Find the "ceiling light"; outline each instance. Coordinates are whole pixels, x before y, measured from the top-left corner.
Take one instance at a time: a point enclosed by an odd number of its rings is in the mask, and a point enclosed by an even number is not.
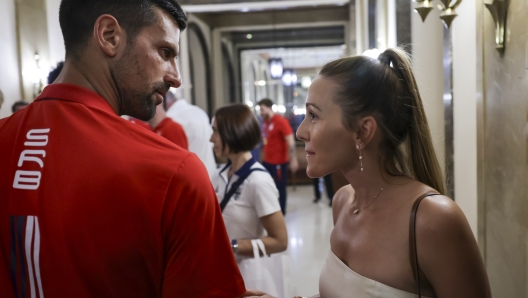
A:
[[[269,59],[270,75],[272,79],[279,79],[282,77],[283,73],[283,62],[281,58],[271,58],[273,59]]]

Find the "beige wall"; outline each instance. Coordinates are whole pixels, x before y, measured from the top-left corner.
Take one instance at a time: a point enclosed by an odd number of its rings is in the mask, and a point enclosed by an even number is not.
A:
[[[435,9],[429,15],[423,24],[419,14],[412,13],[412,37],[413,59],[413,69],[422,99],[424,107],[430,127],[436,153],[443,172],[445,174],[445,130],[443,94],[443,26],[439,19],[439,11]]]
[[[65,53],[64,42],[59,22],[59,8],[61,0],[46,0],[46,6],[47,24],[49,40],[50,62],[51,67],[55,67],[58,62],[64,61],[65,57]]]
[[[477,65],[478,58],[477,49],[477,3],[482,6],[479,0],[465,0],[457,9],[458,16],[452,24],[453,64],[453,88],[454,154],[454,172],[455,200],[464,212],[474,234],[478,238],[478,215],[477,150],[477,98],[482,88],[482,82],[478,80],[477,72],[483,72]],[[481,13],[483,7],[479,7]]]
[[[11,105],[16,101],[20,99],[20,85],[18,59],[17,42],[16,30],[15,7],[14,0],[7,1],[0,1],[0,29],[0,89],[4,95],[4,102],[0,111],[0,119],[11,115]]]
[[[494,297],[528,297],[527,285],[528,255],[527,247],[528,237],[528,194],[526,190],[527,173],[526,142],[523,132],[527,119],[528,80],[527,76],[528,22],[526,15],[528,5],[526,1],[511,1],[508,18],[506,54],[501,58],[495,49],[494,23],[488,10],[483,9],[483,49],[484,87],[484,128],[485,132],[484,145],[485,154],[484,165],[484,181],[486,209],[485,225],[486,241],[486,263]]]
[[[18,7],[20,46],[21,66],[22,71],[23,91],[22,97],[27,101],[32,101],[39,92],[35,90],[35,86],[39,81],[46,85],[48,74],[50,70],[49,47],[47,25],[46,6],[44,0],[16,0]],[[41,57],[38,65],[34,58],[36,52]]]

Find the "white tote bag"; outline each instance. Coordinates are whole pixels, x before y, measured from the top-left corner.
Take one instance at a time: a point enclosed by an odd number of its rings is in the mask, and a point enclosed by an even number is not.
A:
[[[264,244],[260,239],[251,240],[253,248],[254,258],[244,260],[239,263],[239,267],[247,289],[254,289],[259,290],[280,298],[294,297],[294,287],[293,289],[291,274],[291,266],[289,256],[282,254],[274,254],[270,256],[267,256]],[[259,247],[264,256],[262,258],[259,253]]]

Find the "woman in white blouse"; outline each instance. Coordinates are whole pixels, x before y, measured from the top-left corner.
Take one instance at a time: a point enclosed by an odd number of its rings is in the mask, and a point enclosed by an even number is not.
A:
[[[247,105],[235,104],[218,109],[215,113],[213,120],[213,133],[210,140],[214,145],[214,152],[220,158],[227,158],[228,162],[226,166],[220,168],[212,178],[212,182],[222,208],[223,217],[232,246],[238,262],[253,256],[252,239],[261,239],[268,254],[278,253],[286,250],[288,241],[286,226],[280,207],[278,199],[278,191],[272,178],[262,165],[253,158],[250,152],[260,141],[260,128],[256,118]],[[227,193],[231,195],[226,199]]]

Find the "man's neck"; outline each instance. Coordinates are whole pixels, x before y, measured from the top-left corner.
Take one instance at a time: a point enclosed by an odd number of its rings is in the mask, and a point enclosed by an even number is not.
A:
[[[54,83],[62,83],[76,85],[91,90],[98,94],[107,101],[117,115],[120,115],[119,93],[110,73],[110,70],[104,67],[96,67],[92,64],[91,66],[83,61],[78,61],[74,62],[71,58],[66,60],[63,69]]]

